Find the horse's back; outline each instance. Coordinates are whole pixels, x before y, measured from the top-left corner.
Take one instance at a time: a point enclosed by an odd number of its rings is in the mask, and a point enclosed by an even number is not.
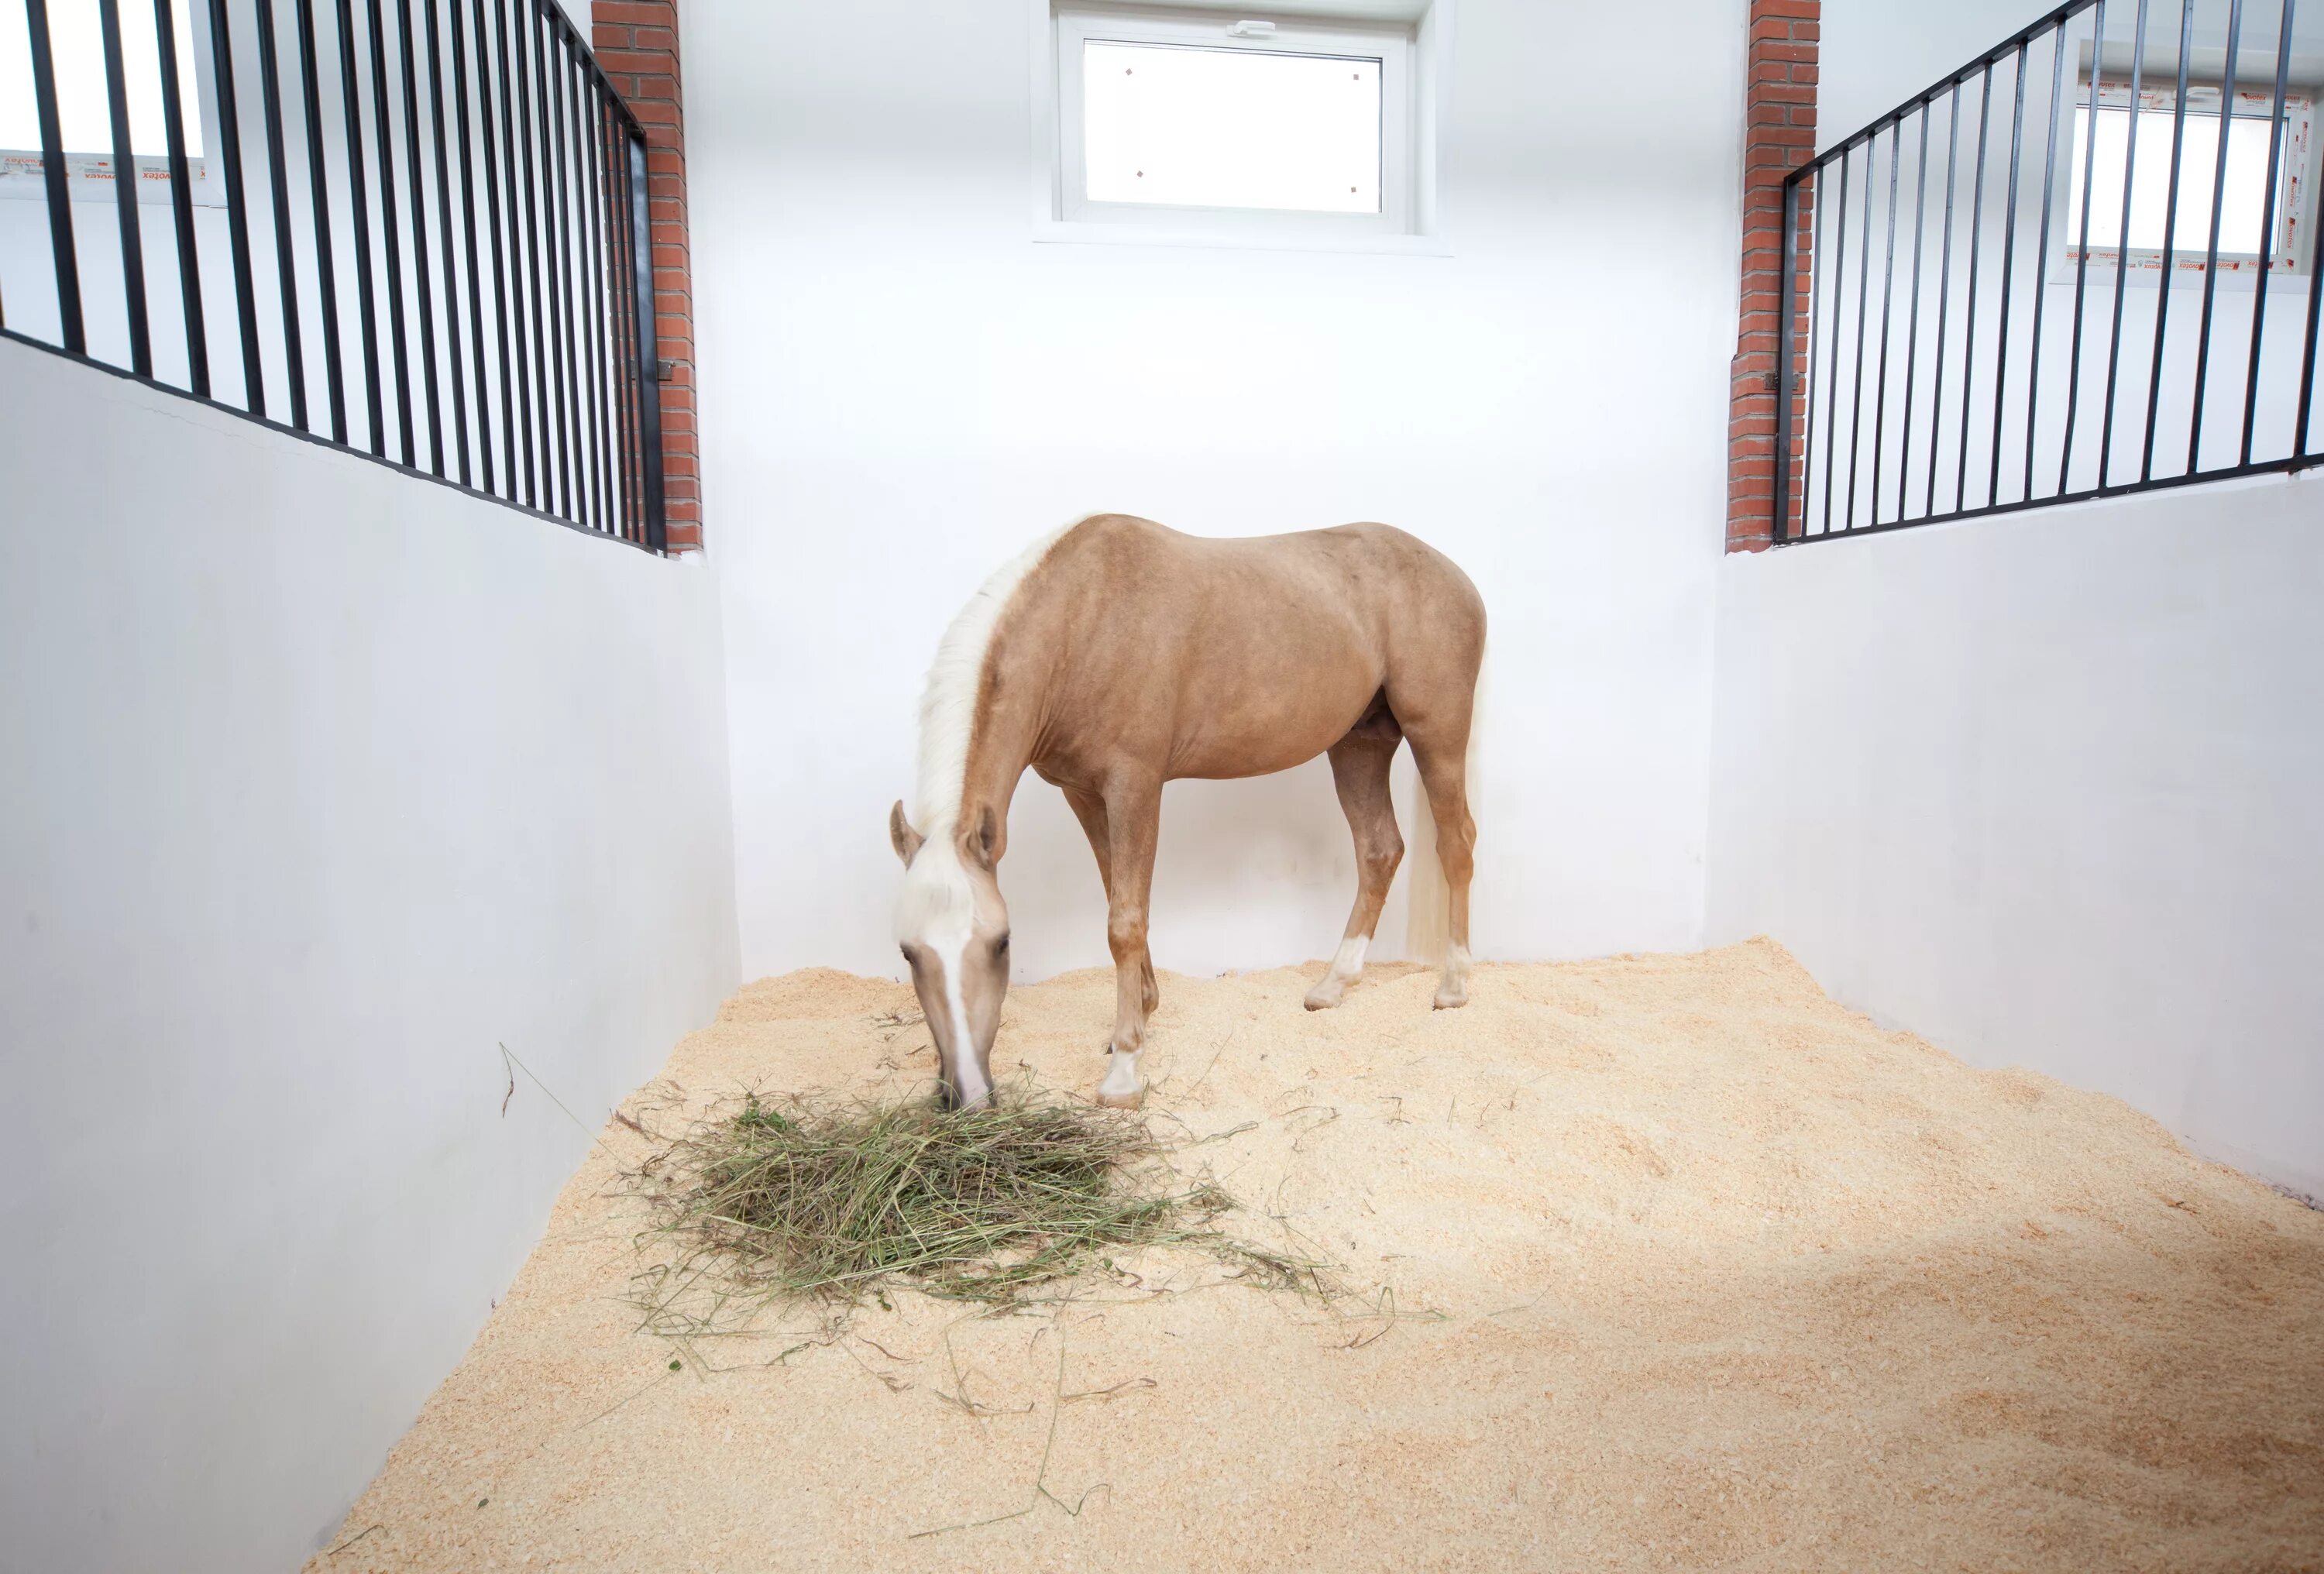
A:
[[[1092,553],[1111,595],[1167,590],[1161,601],[1172,613],[1270,610],[1278,615],[1312,612],[1359,619],[1372,634],[1386,636],[1397,627],[1449,626],[1448,631],[1472,628],[1480,645],[1484,615],[1481,599],[1467,575],[1447,557],[1416,536],[1391,525],[1371,521],[1267,536],[1217,538],[1192,536],[1137,516],[1095,515],[1076,526],[1058,545]]]
[[[1457,693],[1463,723],[1483,642],[1483,609],[1472,583],[1447,558],[1406,531],[1373,522],[1259,538],[1195,538],[1134,516],[1107,515],[1086,520],[1061,538],[1038,571],[1024,633],[1041,629],[1044,658],[1062,676],[1055,728],[1072,732],[1089,716],[1111,715],[1106,729],[1158,727],[1169,734],[1167,775],[1240,776],[1284,769],[1323,750],[1353,724],[1383,689],[1434,709]]]

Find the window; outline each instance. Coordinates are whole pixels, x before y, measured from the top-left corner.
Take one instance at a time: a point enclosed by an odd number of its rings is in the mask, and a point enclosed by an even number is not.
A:
[[[2306,271],[2307,213],[2313,203],[2310,156],[2313,98],[2288,92],[2273,139],[2277,151],[2273,213],[2267,208],[2273,90],[2241,87],[2229,96],[2224,179],[2220,179],[2221,89],[2217,86],[2190,87],[2184,110],[2175,219],[2170,196],[2171,149],[2177,110],[2175,87],[2142,88],[2134,102],[2127,84],[2102,84],[2097,99],[2087,253],[2090,262],[2118,266],[2123,261],[2125,181],[2129,174],[2128,266],[2162,271],[2167,226],[2173,269],[2200,273],[2206,265],[2217,186],[2219,267],[2223,272],[2255,270],[2264,247],[2272,272]],[[2065,260],[2075,262],[2083,255],[2084,152],[2090,148],[2092,107],[2086,82],[2075,111]]]
[[[113,143],[108,91],[97,6],[65,3],[46,7],[61,140],[77,200],[111,200]],[[123,3],[119,9],[124,86],[141,201],[168,201],[167,141],[155,14],[152,6]],[[46,198],[27,16],[20,5],[9,15],[0,12],[0,195]],[[197,201],[217,202],[203,159],[211,94],[206,49],[189,0],[171,0],[177,70],[184,112],[184,138]]]
[[[1416,177],[1424,144],[1416,74],[1428,11],[1408,20],[1272,18],[1240,11],[1153,11],[1095,6],[1057,9],[1048,17],[1051,119],[1045,219],[1066,233],[1045,238],[1201,239],[1246,244],[1348,244],[1359,249],[1428,249],[1397,244],[1425,234],[1423,184]]]

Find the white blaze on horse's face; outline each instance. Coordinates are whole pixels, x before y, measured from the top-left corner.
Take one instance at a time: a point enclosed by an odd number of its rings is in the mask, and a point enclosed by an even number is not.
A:
[[[897,935],[938,1054],[943,1101],[950,1109],[977,1109],[990,1101],[992,1085],[989,1061],[1010,974],[1010,937],[1006,907],[991,869],[963,856],[959,840],[949,829],[925,839],[907,823],[899,803],[890,819],[891,838],[906,871],[897,907]]]

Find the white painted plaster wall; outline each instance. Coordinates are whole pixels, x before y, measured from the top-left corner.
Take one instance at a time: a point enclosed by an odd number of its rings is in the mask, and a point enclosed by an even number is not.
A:
[[[2126,1099],[2211,1154],[2311,1193],[2324,1194],[2324,934],[2315,897],[2324,875],[2316,806],[2324,799],[2323,479],[2310,475],[2200,487],[1726,559],[1721,574],[1707,933],[1714,944],[1764,932],[1782,939],[1839,999],[1983,1065],[2021,1064]]]
[[[1486,956],[1556,956],[1694,945],[1700,934],[1711,588],[1723,518],[1728,360],[1734,344],[1743,8],[1738,0],[1683,0],[1657,21],[1656,86],[1572,64],[1627,54],[1635,17],[1516,0],[1460,0],[1443,174],[1450,257],[1034,244],[1029,206],[1031,20],[1023,0],[830,5],[705,0],[683,11],[707,516],[726,600],[743,962],[752,973],[816,962],[894,972],[889,912],[896,870],[881,822],[910,781],[915,695],[941,628],[986,572],[1043,530],[1094,510],[1137,511],[1191,532],[1227,536],[1386,519],[1437,543],[1478,580],[1493,615],[1474,931]],[[1169,788],[1153,913],[1157,962],[1195,971],[1329,955],[1354,890],[1351,843],[1321,761],[1277,778]],[[1030,778],[1017,801],[1003,876],[1024,975],[1106,962],[1100,882],[1081,833],[1056,791]],[[1403,941],[1402,881],[1380,930],[1389,955]]]
[[[16,345],[0,342],[0,520],[10,566],[0,576],[0,1080],[10,1112],[13,1180],[0,1190],[0,1569],[42,1574],[163,1569],[236,1574],[295,1568],[338,1520],[502,1294],[589,1138],[521,1073],[509,1096],[503,1042],[592,1128],[736,981],[718,602],[709,569],[659,560]]]
[[[1839,998],[1984,1064],[2020,1063],[2127,1099],[2210,1153],[2313,1193],[2324,1188],[2324,988],[2313,962],[2324,944],[2309,897],[2324,861],[2311,812],[2324,767],[2324,662],[2312,632],[2317,590],[2324,587],[2324,490],[2313,479],[2204,487],[1727,560],[1720,572],[1706,934],[1714,943],[1764,931],[1783,939]],[[1878,0],[1828,0],[1823,12],[1819,134],[1829,146],[2043,14],[2027,0],[1932,6]],[[2263,456],[2287,447],[2306,279],[2273,290],[2255,446]],[[2179,336],[2166,361],[2156,473],[2183,467],[2196,290],[2172,290]],[[2157,290],[2147,283],[2126,292],[2129,376],[2116,445],[2135,470]],[[2043,465],[2054,467],[2072,286],[2049,268]],[[2239,375],[2251,331],[2248,281],[2221,286],[2214,340]],[[2207,411],[2206,462],[2234,445],[2241,376]],[[2023,468],[2023,391],[2007,410],[2000,496],[2015,497]],[[2103,334],[2083,377],[2082,406],[2095,422],[2105,392]],[[2307,71],[2324,39],[2305,23],[2294,36],[2295,66]],[[2224,26],[2224,5],[2197,5],[2197,44]],[[2246,56],[2274,48],[2269,17],[2246,28]],[[2021,364],[2034,290],[2019,290],[2014,325]],[[2075,485],[2095,477],[2095,437],[2077,448]],[[2109,37],[2129,38],[2127,7],[2110,14]],[[2112,311],[2111,278],[2091,286],[2099,310]],[[1944,496],[1958,449],[1941,439]],[[1981,479],[1990,460],[1980,438],[1969,467]]]

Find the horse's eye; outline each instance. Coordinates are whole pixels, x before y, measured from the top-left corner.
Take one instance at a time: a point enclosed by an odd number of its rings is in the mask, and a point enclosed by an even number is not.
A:
[[[1010,936],[1008,933],[1004,933],[994,943],[995,954],[1006,953],[1010,949]]]

